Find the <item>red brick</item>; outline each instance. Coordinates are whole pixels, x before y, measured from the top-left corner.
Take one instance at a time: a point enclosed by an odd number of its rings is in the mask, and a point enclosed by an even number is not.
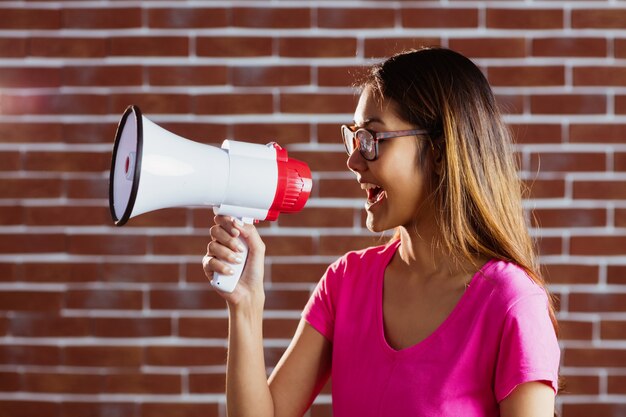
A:
[[[101,152],[73,152],[69,151],[57,152],[48,152],[31,151],[24,154],[24,169],[31,171],[83,172],[101,172],[109,170],[110,160],[110,152],[103,153]]]
[[[6,67],[0,68],[0,87],[7,88],[33,88],[56,87],[60,87],[60,69],[55,67]]]
[[[147,10],[148,26],[152,28],[178,28],[183,29],[224,27],[228,25],[228,18],[229,10],[224,8],[178,7],[180,8],[155,8]]]
[[[172,326],[170,318],[131,318],[127,317],[121,318],[103,317],[105,318],[93,318],[90,320],[91,324],[91,328],[94,336],[108,338],[134,338],[157,337],[166,337],[172,335]]]
[[[626,266],[620,265],[609,265],[607,269],[607,282],[610,284],[617,284],[621,285],[626,284]]]
[[[146,236],[118,235],[69,235],[68,248],[69,253],[85,255],[89,254],[128,255],[135,255],[147,253],[147,242],[148,240]]]
[[[607,380],[608,384],[607,388],[608,394],[622,394],[620,395],[626,394],[626,376],[622,375],[609,375]]]
[[[60,234],[33,233],[31,234],[2,234],[0,237],[0,253],[8,254],[13,253],[48,253],[65,252],[67,248],[66,239],[64,235]]]
[[[570,125],[569,132],[569,136],[570,142],[577,143],[626,143],[626,124],[613,124],[609,123],[587,124],[576,124],[574,123]]]
[[[601,416],[617,416],[626,413],[626,404],[613,402],[594,402],[587,403],[581,403],[579,402],[562,404],[562,413],[563,417],[578,417]]]
[[[100,225],[107,224],[110,217],[108,207],[78,206],[34,206],[30,207],[24,207],[24,223],[28,225],[67,225]]]
[[[599,281],[599,267],[596,265],[582,265],[570,263],[566,264],[544,264],[543,266],[545,271],[544,275],[547,281],[551,284],[597,284]]]
[[[559,339],[564,340],[591,340],[593,337],[593,325],[591,322],[577,321],[573,321],[559,320]]]
[[[232,25],[236,27],[253,28],[267,28],[271,29],[286,28],[309,28],[311,20],[311,10],[308,8],[283,8],[275,7],[253,7],[247,8],[235,7],[231,9],[232,17]]]
[[[83,58],[103,58],[106,54],[106,40],[103,38],[72,38],[42,37],[33,37],[29,39],[28,48],[28,52],[29,56],[48,57]]]
[[[143,294],[141,291],[119,290],[69,290],[65,292],[65,308],[72,309],[81,309],[85,310],[104,309],[135,310],[141,310],[143,306]]]
[[[270,290],[266,290],[265,294],[266,294],[265,308],[269,310],[291,310],[302,311],[310,296],[309,291],[292,291]]]
[[[187,317],[181,317],[178,321],[178,334],[180,337],[203,338],[214,338],[221,337],[226,338],[228,335],[228,318],[209,318]]]
[[[344,66],[336,67],[318,67],[317,84],[320,86],[343,87],[350,87],[364,77],[368,70],[368,68],[363,66],[352,66],[348,67]]]
[[[108,113],[109,101],[109,97],[105,95],[85,94],[47,94],[43,95],[20,95],[4,96],[4,102],[0,103],[0,107],[5,114],[21,115],[22,114],[53,114],[57,115],[70,114],[104,114]]]
[[[607,56],[608,47],[606,38],[585,38],[567,37],[565,38],[552,37],[548,38],[538,38],[532,39],[532,55],[546,57],[603,57]]]
[[[462,9],[458,8],[407,8],[402,9],[401,21],[403,27],[408,28],[471,28],[478,27],[478,10],[473,8]]]
[[[621,209],[617,208],[616,210],[615,208],[614,221],[614,225],[617,227],[626,227],[626,209]]]
[[[365,194],[359,187],[355,179],[346,180],[338,179],[321,179],[315,182],[318,187],[318,194],[320,198],[365,198]]]
[[[220,309],[224,308],[224,303],[222,299],[210,289],[207,284],[205,290],[193,289],[161,290],[151,290],[149,296],[149,305],[152,310],[181,310],[190,309],[201,310]]]
[[[233,131],[232,136],[234,140],[239,140],[248,142],[263,143],[268,143],[274,141],[289,151],[289,144],[294,143],[306,143],[311,140],[310,133],[311,129],[310,125],[294,123],[293,124],[281,123],[270,123],[266,124],[252,123],[238,123],[233,126]]]
[[[10,319],[9,327],[11,335],[22,337],[84,337],[90,335],[88,319],[81,317],[66,317],[48,313],[48,312],[33,314],[17,314]]]
[[[280,99],[280,111],[286,113],[302,113],[306,114],[311,113],[353,113],[357,103],[358,98],[351,94],[309,94],[303,93],[301,94],[295,93],[293,94],[281,94]]]
[[[626,18],[626,9],[609,8],[611,9],[572,9],[571,14],[572,28],[602,28],[623,29]]]
[[[290,153],[290,156],[305,162],[308,164],[312,171],[332,171],[344,173],[348,170],[346,164],[348,157],[344,150],[340,152],[294,152]]]
[[[20,391],[20,386],[21,374],[16,372],[0,372],[0,391],[3,392]]]
[[[108,177],[105,179],[80,179],[68,180],[66,181],[67,197],[75,199],[82,199],[101,198],[108,195],[109,185]]]
[[[615,39],[614,42],[614,56],[617,58],[625,58],[626,56],[626,39]]]
[[[449,41],[450,48],[461,53],[469,58],[504,58],[525,57],[528,53],[526,45],[526,39],[522,38],[499,38],[451,38]]]
[[[25,365],[60,365],[60,348],[56,346],[36,345],[8,345],[0,345],[0,363],[3,364],[24,366]]]
[[[530,172],[586,172],[601,172],[606,170],[606,154],[602,153],[575,153],[561,152],[559,153],[544,153],[540,154],[534,153],[530,154]]]
[[[206,248],[210,237],[198,236],[168,235],[169,236],[154,236],[152,239],[152,250],[154,254],[165,255],[165,254],[174,255],[201,255],[206,252]]]
[[[626,114],[626,95],[616,95],[615,98],[615,103],[614,105],[616,114]]]
[[[131,373],[116,373],[114,374],[108,374],[104,376],[104,388],[102,392],[118,394],[126,394],[130,393],[135,394],[180,394],[182,390],[181,375],[145,373],[141,374]]]
[[[626,236],[575,236],[571,238],[570,245],[570,253],[573,255],[603,255],[608,256],[623,255],[624,251],[623,248],[626,247]]]
[[[319,404],[312,404],[310,413],[311,417],[332,417],[332,405],[330,404],[321,404],[317,403]]]
[[[291,339],[294,335],[300,319],[264,319],[263,324],[263,334],[265,338]]]
[[[273,97],[269,94],[239,94],[234,93],[230,94],[222,94],[200,95],[194,97],[194,112],[197,114],[265,114],[272,113],[274,108]]]
[[[55,373],[30,372],[22,374],[23,382],[23,386],[25,391],[40,393],[56,393],[79,394],[97,394],[102,391],[103,379],[102,375],[92,374],[77,374]]]
[[[601,338],[609,340],[623,340],[626,330],[626,321],[610,320],[603,320],[600,327],[601,333]]]
[[[142,10],[139,8],[120,8],[107,7],[103,8],[87,8],[73,9],[67,8],[61,9],[63,25],[64,28],[79,29],[112,29],[137,28],[142,26]]]
[[[267,256],[305,256],[314,254],[314,250],[313,237],[283,236],[269,236],[263,236],[263,240],[265,241],[267,248],[266,252]]]
[[[107,282],[133,282],[164,283],[177,283],[179,279],[179,265],[172,263],[105,263],[102,268],[102,275],[101,280]]]
[[[185,56],[189,54],[189,40],[187,37],[147,36],[135,36],[133,37],[113,37],[109,39],[109,54],[115,56],[156,56],[160,57],[171,56]]]
[[[370,236],[321,236],[319,246],[319,255],[335,256],[342,255],[349,251],[361,249],[368,247],[380,245],[386,243],[389,239],[372,235]]]
[[[569,311],[576,312],[622,312],[626,311],[626,294],[614,293],[569,293]]]
[[[190,65],[183,66],[152,66],[147,68],[147,75],[148,83],[152,85],[165,86],[179,86],[196,85],[200,86],[211,85],[225,85],[228,81],[228,72],[226,66]]]
[[[62,69],[62,81],[63,85],[76,86],[96,86],[100,87],[117,86],[142,86],[143,70],[140,66],[128,65],[118,65],[106,66],[100,65],[98,66],[67,66]]]
[[[575,208],[571,209],[563,208],[557,209],[534,209],[533,226],[544,228],[558,227],[562,228],[579,227],[602,227],[607,225],[607,214],[605,209],[581,209]]]
[[[221,373],[189,373],[189,391],[192,393],[223,393],[225,389],[225,374]]]
[[[562,238],[558,237],[543,237],[538,240],[538,248],[539,254],[543,256],[548,255],[559,255],[563,253],[563,243]]]
[[[134,402],[115,402],[108,400],[105,402],[88,402],[84,401],[76,402],[67,401],[62,403],[62,417],[104,416],[118,417],[135,416],[139,405]]]
[[[25,123],[12,123],[0,123],[0,135],[3,143],[38,142],[58,142],[62,141],[62,128],[60,124],[52,123],[35,123],[31,122]]]
[[[297,38],[292,37],[288,38],[278,38],[278,50],[280,56],[296,58],[312,57],[316,58],[349,57],[354,57],[357,51],[357,42],[355,38],[337,37],[305,37]]]
[[[348,29],[362,28],[363,29],[386,28],[391,28],[395,26],[396,14],[394,9],[389,7],[383,8],[370,8],[360,7],[359,9],[349,8],[319,8],[317,12],[317,26],[321,28]]]
[[[116,123],[85,123],[65,123],[61,126],[62,138],[58,142],[75,143],[111,143],[111,149],[116,130]],[[111,109],[114,111],[119,112],[120,117],[125,108],[121,109]]]
[[[621,67],[616,65],[614,66],[605,67],[599,66],[578,66],[573,68],[573,86],[626,86],[626,67]]]
[[[558,29],[563,28],[564,18],[562,9],[514,9],[510,8],[502,9],[496,9],[488,8],[486,15],[486,24],[487,28],[532,30],[537,29]]]
[[[525,97],[521,95],[507,94],[496,94],[495,98],[499,109],[502,114],[520,114],[524,113],[526,105],[525,104]]]
[[[8,178],[0,181],[0,194],[5,198],[51,198],[60,197],[62,192],[61,181],[57,179],[42,179],[20,178]]]
[[[604,200],[619,199],[626,199],[626,181],[621,180],[589,181],[573,181],[573,197],[576,199],[600,199]]]
[[[562,130],[561,125],[555,124],[536,124],[509,124],[509,127],[513,135],[515,142],[524,144],[539,143],[558,143],[562,141]]]
[[[568,348],[565,350],[563,366],[582,367],[624,367],[626,363],[626,350],[620,349],[596,348]]]
[[[0,57],[10,58],[14,58],[25,57],[27,54],[27,47],[28,41],[26,38],[10,37],[4,37],[0,39]]]
[[[135,104],[141,109],[142,113],[147,115],[160,114],[187,114],[191,112],[192,108],[192,97],[185,94],[149,93],[144,94],[140,93],[130,94],[111,94],[111,108],[124,108],[130,104]]]
[[[607,110],[607,99],[605,95],[592,95],[570,94],[565,94],[561,95],[531,95],[530,106],[531,113],[536,114],[604,114]]]
[[[138,367],[142,365],[143,353],[141,347],[131,346],[103,346],[90,345],[86,346],[64,346],[63,351],[64,365],[69,366],[115,367]]]
[[[304,208],[301,212],[292,215],[288,214],[281,215],[278,220],[279,227],[292,227],[297,228],[308,227],[317,228],[348,227],[352,227],[354,220],[354,210],[350,208],[334,208],[313,207],[309,208]]]
[[[201,366],[224,365],[226,361],[226,347],[203,346],[199,347],[179,346],[158,346],[154,344],[146,347],[146,356],[145,365],[164,366]]]
[[[364,55],[366,58],[377,57],[387,57],[397,53],[412,49],[419,49],[423,47],[428,47],[441,46],[441,39],[434,37],[419,37],[397,38],[368,38],[364,39]]]
[[[273,54],[273,39],[269,37],[208,37],[198,36],[196,40],[196,53],[198,56],[221,57],[246,57],[269,56]]]
[[[4,291],[0,293],[0,309],[4,310],[25,311],[52,311],[59,310],[61,307],[62,294],[58,292],[46,291]]]
[[[100,281],[100,266],[95,263],[76,263],[54,262],[50,263],[46,262],[24,262],[23,269],[22,280],[26,282],[41,282],[45,283],[54,282],[75,283],[95,281]]]
[[[150,403],[146,402],[141,404],[140,405],[140,415],[143,417],[164,417],[168,416],[185,417],[195,417],[199,416],[208,417],[219,417],[220,415],[218,404],[212,403],[207,404],[205,403]]]
[[[19,206],[0,206],[0,225],[18,225],[24,223],[24,208]]]
[[[12,417],[30,417],[35,416],[60,417],[60,413],[61,403],[57,402],[36,401],[30,400],[0,400],[0,409],[3,413],[3,416]]]
[[[37,9],[24,7],[19,9],[5,8],[2,9],[3,18],[0,22],[0,29],[19,29],[23,30],[42,29],[60,29],[61,17],[60,10],[56,9]]]
[[[519,87],[528,86],[549,86],[564,85],[565,81],[565,71],[563,66],[552,66],[498,67],[493,66],[488,68],[487,74],[490,83],[495,86],[515,86]]]
[[[559,395],[595,395],[599,394],[599,377],[590,375],[564,375],[565,383],[565,388],[559,392]]]
[[[235,67],[231,68],[231,83],[236,86],[282,86],[309,85],[311,82],[311,69],[307,66],[274,66],[270,67],[262,66],[254,66],[252,67]]]
[[[17,263],[9,262],[0,263],[0,282],[12,282],[21,280],[22,270],[22,265]],[[0,323],[2,323],[1,319]]]

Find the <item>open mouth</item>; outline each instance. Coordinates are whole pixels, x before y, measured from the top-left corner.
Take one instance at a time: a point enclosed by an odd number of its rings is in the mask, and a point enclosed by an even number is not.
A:
[[[371,207],[379,202],[385,198],[386,194],[385,190],[381,187],[377,186],[373,184],[365,184],[363,188],[367,191],[367,201],[366,208]]]

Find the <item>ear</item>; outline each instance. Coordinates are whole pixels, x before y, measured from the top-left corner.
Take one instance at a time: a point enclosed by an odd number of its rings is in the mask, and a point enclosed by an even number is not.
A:
[[[438,144],[432,147],[432,151],[433,171],[438,175],[436,176],[441,176],[443,172],[444,166],[443,150]]]

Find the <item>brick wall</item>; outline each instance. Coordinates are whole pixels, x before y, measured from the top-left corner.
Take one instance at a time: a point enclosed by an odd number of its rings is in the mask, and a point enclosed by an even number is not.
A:
[[[378,242],[363,226],[363,195],[347,170],[337,125],[350,120],[355,100],[349,83],[359,68],[393,52],[421,45],[444,45],[473,57],[490,79],[517,139],[523,176],[533,188],[526,206],[538,216],[532,232],[541,239],[541,254],[553,292],[559,296],[563,354],[562,372],[569,384],[557,403],[563,417],[617,416],[626,414],[626,55],[626,3],[617,1],[318,1],[229,1],[184,2],[166,1],[3,1],[0,5],[0,416],[82,416],[225,416],[223,389],[227,324],[223,301],[209,290],[200,266],[212,217],[208,209],[169,209],[138,217],[121,229],[112,227],[107,208],[108,171],[115,125],[127,104],[137,103],[148,117],[175,133],[210,145],[228,138],[262,143],[277,139],[293,156],[308,162],[314,172],[314,191],[305,211],[259,227],[267,245],[267,310],[265,328],[268,367],[272,366],[288,343],[308,294],[328,263],[346,251]],[[309,414],[314,417],[331,415],[328,389]]]

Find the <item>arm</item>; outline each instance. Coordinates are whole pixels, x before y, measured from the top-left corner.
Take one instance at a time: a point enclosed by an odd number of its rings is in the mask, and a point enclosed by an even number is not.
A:
[[[217,292],[227,301],[229,314],[229,341],[226,384],[227,412],[229,417],[247,417],[301,416],[310,405],[311,401],[327,380],[330,367],[330,343],[309,325],[301,322],[291,344],[277,365],[268,384],[263,350],[262,319],[265,298],[263,283],[265,247],[254,227],[249,225],[243,227],[235,224],[226,217],[217,216],[211,231],[212,240],[202,263],[207,277],[211,278],[214,271],[225,273],[227,267],[224,261],[232,262],[232,256],[236,254],[237,237],[243,238],[248,244],[249,250],[247,262],[238,285],[233,293]]]
[[[549,386],[541,382],[535,381],[521,384],[514,389],[505,399],[500,402],[500,413],[501,417],[553,417],[554,413],[555,397],[553,389]]]

